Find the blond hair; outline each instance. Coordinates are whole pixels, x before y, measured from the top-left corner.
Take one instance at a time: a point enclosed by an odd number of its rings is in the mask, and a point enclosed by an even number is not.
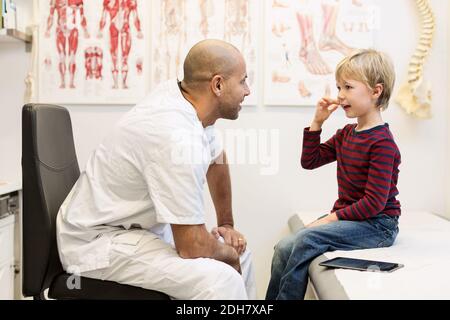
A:
[[[365,83],[370,89],[374,89],[377,84],[381,84],[383,87],[383,91],[377,102],[377,106],[381,108],[381,110],[386,110],[395,84],[395,74],[394,67],[390,58],[384,53],[371,49],[362,49],[355,52],[345,58],[338,64],[335,75],[338,82],[340,82],[346,79],[359,81]]]

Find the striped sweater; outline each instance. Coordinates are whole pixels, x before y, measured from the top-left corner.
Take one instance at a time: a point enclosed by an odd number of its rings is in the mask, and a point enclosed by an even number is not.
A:
[[[356,221],[365,220],[382,213],[397,217],[401,214],[400,203],[396,198],[399,193],[396,186],[398,181],[399,167],[401,160],[400,152],[389,129],[389,124],[378,126],[368,130],[357,132],[355,129],[357,125],[353,124],[340,129],[331,139],[321,145],[320,140],[321,131],[311,132],[307,127],[304,132],[303,147],[301,162],[303,168],[311,170],[333,162],[337,160],[337,175],[339,198],[335,203],[332,211],[336,213],[340,220],[352,220]]]

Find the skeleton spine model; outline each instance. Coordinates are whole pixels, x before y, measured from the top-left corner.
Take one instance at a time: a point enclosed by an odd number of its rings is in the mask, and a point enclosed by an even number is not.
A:
[[[431,103],[432,99],[431,90],[431,84],[423,79],[423,72],[424,64],[432,47],[435,30],[435,18],[428,0],[416,0],[417,5],[419,10],[422,22],[422,30],[419,43],[409,65],[408,76],[408,81],[400,87],[399,93],[396,99],[400,106],[405,109],[407,113],[415,117],[424,119],[431,117]]]

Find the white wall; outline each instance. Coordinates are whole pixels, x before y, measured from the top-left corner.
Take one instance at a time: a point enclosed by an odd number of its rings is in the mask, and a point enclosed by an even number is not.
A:
[[[21,112],[24,99],[25,85],[24,80],[28,70],[30,54],[26,52],[24,43],[0,43],[0,181],[19,181],[21,178],[21,168],[20,164],[21,154]]]
[[[301,169],[299,163],[301,148],[302,129],[310,124],[314,108],[270,107],[259,106],[244,111],[237,122],[220,122],[219,127],[226,129],[233,128],[280,129],[280,172],[274,176],[260,176],[260,168],[253,166],[232,166],[234,210],[238,227],[248,236],[250,246],[254,252],[260,298],[264,296],[270,274],[270,264],[274,246],[281,237],[288,233],[287,220],[294,212],[330,209],[337,197],[336,166],[332,165],[310,172]],[[413,210],[430,211],[450,217],[450,211],[445,200],[448,189],[445,178],[448,167],[447,143],[448,137],[448,48],[447,23],[449,10],[447,1],[435,0],[431,2],[436,14],[437,28],[435,43],[430,59],[426,66],[426,77],[433,82],[433,119],[425,121],[411,118],[393,101],[384,115],[384,120],[389,122],[402,154],[402,162],[398,186],[404,215]],[[414,1],[406,0],[395,1],[378,0],[381,10],[381,30],[376,34],[375,47],[388,53],[394,61],[398,77],[396,89],[404,82],[410,57],[416,46],[415,34],[419,31],[419,20]],[[323,137],[328,137],[347,122],[342,110],[334,119],[325,124]]]
[[[301,138],[303,128],[309,125],[314,109],[294,107],[245,107],[238,122],[218,121],[218,127],[225,131],[229,129],[278,129],[280,135],[279,152],[279,171],[277,175],[266,176],[260,175],[261,167],[256,165],[231,165],[235,219],[237,226],[246,236],[253,252],[257,275],[259,297],[263,299],[269,278],[272,248],[280,238],[288,233],[287,220],[293,213],[302,210],[329,210],[335,200],[337,192],[335,165],[308,172],[300,168]],[[448,51],[447,24],[449,10],[447,1],[431,0],[437,19],[437,30],[434,48],[426,68],[426,74],[433,84],[434,101],[433,106],[434,118],[426,121],[414,120],[395,104],[391,104],[385,115],[385,120],[389,122],[402,154],[402,162],[399,182],[400,198],[404,215],[413,210],[426,210],[450,217],[445,197],[449,189],[445,179],[448,174],[448,142],[449,130],[447,109],[448,93]],[[24,87],[23,81],[28,63],[23,47],[5,48],[0,46],[0,96],[2,100],[0,110],[0,177],[20,174],[20,109]],[[397,88],[406,79],[408,62],[416,44],[415,34],[419,31],[419,21],[414,0],[378,0],[381,10],[381,29],[377,34],[375,47],[388,52],[395,62],[398,77]],[[86,106],[70,106],[80,167],[84,166],[90,153],[109,131],[114,124],[130,107]],[[323,136],[328,137],[347,122],[343,114],[339,113],[325,125]],[[212,226],[213,214],[211,201],[207,196],[208,224]]]

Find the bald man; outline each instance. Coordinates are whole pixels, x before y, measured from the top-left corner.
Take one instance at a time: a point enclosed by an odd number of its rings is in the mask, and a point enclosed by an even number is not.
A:
[[[57,240],[62,265],[67,272],[92,278],[112,281],[162,292],[174,299],[256,299],[256,293],[253,269],[245,236],[235,229],[232,209],[230,176],[225,154],[213,126],[218,119],[237,119],[243,100],[250,92],[246,82],[246,64],[240,52],[230,44],[216,40],[206,40],[195,45],[190,51],[184,63],[185,79],[181,82],[175,79],[162,84],[140,103],[125,115],[90,157],[85,170],[61,207],[57,219]],[[216,212],[218,226],[209,232],[205,226],[204,185],[207,181]]]

